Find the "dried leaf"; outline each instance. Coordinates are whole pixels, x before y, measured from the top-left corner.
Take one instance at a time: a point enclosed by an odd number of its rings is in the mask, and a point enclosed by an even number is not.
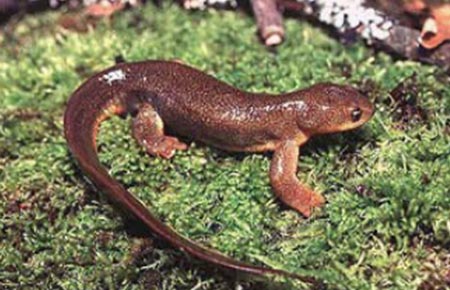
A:
[[[404,10],[410,13],[415,14],[419,14],[425,10],[427,6],[427,4],[422,0],[410,0],[412,1],[407,1],[403,4]]]
[[[86,19],[86,17],[82,17],[81,15],[75,14],[68,14],[66,15],[62,15],[58,20],[58,25],[63,28],[71,31],[75,31],[81,33],[85,33],[89,30],[89,26],[95,26],[95,23],[91,20]]]
[[[430,16],[425,22],[422,29],[421,34],[419,41],[422,46],[427,49],[434,49],[447,40],[450,40],[450,4],[442,4],[442,5],[430,7]]]
[[[89,16],[96,17],[106,17],[110,16],[116,12],[124,9],[125,5],[125,4],[120,1],[114,3],[110,3],[106,5],[102,4],[93,4],[88,6],[85,10],[85,14]]]

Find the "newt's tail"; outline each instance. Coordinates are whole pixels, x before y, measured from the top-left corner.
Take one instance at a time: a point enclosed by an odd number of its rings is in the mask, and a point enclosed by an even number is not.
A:
[[[64,119],[65,136],[70,150],[83,172],[98,190],[107,194],[108,198],[121,210],[139,220],[151,230],[173,246],[180,249],[201,260],[241,272],[258,275],[279,275],[301,280],[308,283],[316,283],[315,279],[275,269],[255,266],[240,262],[223,255],[217,252],[200,246],[188,239],[181,236],[169,227],[165,225],[156,217],[132,194],[117,181],[109,175],[108,171],[102,166],[97,155],[96,144],[96,133],[100,122],[110,115],[124,112],[126,107],[123,101],[127,92],[122,88],[101,81],[98,74],[87,81],[71,96],[66,109]]]

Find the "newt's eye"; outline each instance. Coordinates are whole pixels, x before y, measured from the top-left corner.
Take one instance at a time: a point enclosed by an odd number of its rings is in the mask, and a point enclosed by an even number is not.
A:
[[[361,119],[362,113],[361,109],[359,108],[354,109],[351,113],[351,117],[353,122],[357,122]]]

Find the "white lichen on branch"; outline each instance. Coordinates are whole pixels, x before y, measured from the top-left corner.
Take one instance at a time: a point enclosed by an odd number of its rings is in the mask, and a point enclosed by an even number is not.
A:
[[[364,0],[317,0],[309,1],[297,0],[306,6],[305,13],[313,14],[317,15],[318,19],[322,22],[332,26],[340,32],[345,32],[349,30],[357,30],[361,37],[370,42],[373,40],[382,40],[388,38],[390,35],[390,30],[394,25],[394,21],[382,12],[371,7],[367,7]]]
[[[236,0],[187,0],[183,1],[183,7],[187,9],[196,9],[203,10],[207,8],[208,7],[218,7],[216,6],[223,7],[228,7],[235,8],[239,5],[238,4]]]

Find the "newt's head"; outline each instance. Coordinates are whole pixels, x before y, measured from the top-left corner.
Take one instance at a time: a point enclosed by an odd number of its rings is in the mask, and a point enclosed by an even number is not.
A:
[[[305,120],[299,121],[299,126],[312,134],[335,133],[350,130],[358,127],[362,125],[372,117],[375,108],[371,102],[357,90],[352,87],[325,83],[313,86],[307,90],[305,101],[308,103],[308,113],[306,117],[310,119],[309,121]]]

